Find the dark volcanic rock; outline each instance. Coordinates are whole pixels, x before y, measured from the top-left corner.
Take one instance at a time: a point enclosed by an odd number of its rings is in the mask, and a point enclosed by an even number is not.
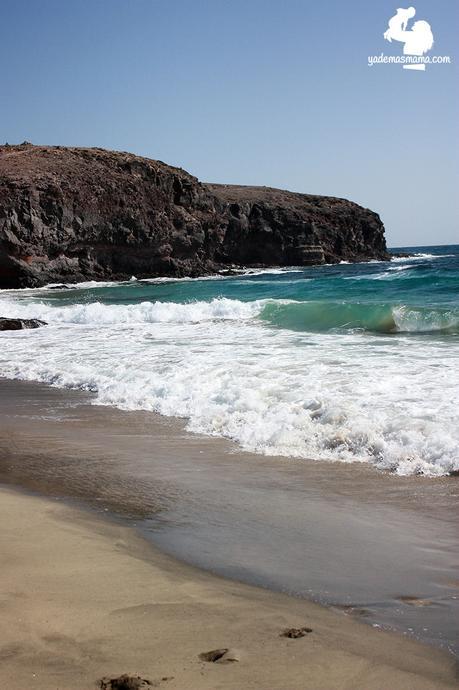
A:
[[[232,262],[247,265],[261,264],[270,265],[307,265],[338,262],[342,260],[357,261],[389,258],[386,246],[382,222],[377,214],[344,199],[322,196],[301,194],[265,187],[254,187],[208,184],[207,187],[227,205],[228,224],[224,240],[224,249]]]
[[[32,329],[47,325],[46,322],[36,319],[29,319],[7,318],[0,318],[0,331],[11,330]]]
[[[89,279],[100,280],[158,276],[196,276],[243,265],[303,265],[344,260],[388,259],[383,226],[378,215],[344,199],[297,194],[268,188],[203,184],[186,172],[159,162],[124,153],[93,149],[24,145],[0,147],[0,288],[33,287],[52,282],[70,283]]]

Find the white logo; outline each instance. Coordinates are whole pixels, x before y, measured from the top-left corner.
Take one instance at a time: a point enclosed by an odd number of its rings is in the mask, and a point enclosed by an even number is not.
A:
[[[424,20],[416,21],[411,29],[407,31],[407,26],[410,20],[415,16],[416,12],[414,7],[405,8],[398,8],[395,15],[388,21],[388,28],[384,34],[384,38],[390,42],[394,40],[404,43],[403,55],[422,56],[432,49],[434,41],[432,31],[429,23]],[[419,64],[404,64],[402,68],[406,69],[425,70],[425,63]]]
[[[383,35],[384,39],[390,43],[394,41],[403,43],[403,55],[389,55],[381,54],[368,57],[368,67],[377,64],[402,64],[404,69],[409,70],[426,71],[426,64],[451,64],[451,58],[447,56],[432,56],[426,55],[432,48],[435,43],[430,23],[423,19],[415,21],[409,26],[416,14],[416,10],[413,6],[406,8],[398,8],[395,14],[388,20],[388,27]]]

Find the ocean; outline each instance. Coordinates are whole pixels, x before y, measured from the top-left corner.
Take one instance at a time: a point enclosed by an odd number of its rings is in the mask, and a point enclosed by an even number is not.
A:
[[[459,245],[405,248],[392,250],[409,255],[384,262],[248,270],[229,275],[190,279],[133,280],[121,283],[82,283],[62,290],[57,287],[0,291],[0,316],[45,319],[47,328],[1,333],[0,376],[95,392],[94,403],[129,410],[144,410],[186,419],[188,431],[231,439],[244,450],[260,454],[309,459],[320,462],[366,463],[387,473],[439,477],[459,469]]]

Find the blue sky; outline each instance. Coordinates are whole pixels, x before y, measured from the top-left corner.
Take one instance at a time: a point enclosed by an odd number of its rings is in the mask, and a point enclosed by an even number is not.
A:
[[[451,55],[453,65],[429,65],[425,73],[404,71],[400,65],[367,65],[367,55],[402,54],[401,44],[384,42],[382,35],[401,0],[337,0],[312,2],[303,0],[1,0],[0,140],[15,143],[28,140],[34,143],[91,146],[131,151],[185,168],[204,181],[275,186],[303,192],[334,195],[349,198],[381,213],[390,246],[459,243],[458,185],[459,181],[459,57],[458,44],[459,4],[454,0],[413,1],[417,19],[426,19],[432,26],[435,42],[431,55]]]

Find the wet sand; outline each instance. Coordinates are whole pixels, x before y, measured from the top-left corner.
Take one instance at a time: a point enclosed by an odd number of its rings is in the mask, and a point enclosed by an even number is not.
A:
[[[400,478],[380,473],[364,465],[295,461],[241,453],[231,442],[188,434],[180,420],[160,418],[150,413],[130,413],[92,405],[89,394],[59,390],[36,384],[4,381],[0,381],[0,481],[54,496],[68,498],[131,522],[162,550],[218,574],[326,603],[371,624],[395,628],[446,649],[455,649],[458,613],[457,551],[457,479]]]
[[[178,562],[152,548],[127,527],[99,519],[52,500],[28,496],[1,489],[0,493],[1,603],[0,632],[0,687],[10,690],[51,690],[89,690],[102,678],[115,678],[127,673],[149,680],[152,687],[197,690],[224,688],[342,690],[439,690],[454,687],[454,666],[452,658],[408,640],[393,634],[368,629],[352,620],[305,601],[217,578]],[[205,661],[200,654],[221,650],[215,656],[228,663]],[[283,637],[283,631],[307,628],[302,636]]]

